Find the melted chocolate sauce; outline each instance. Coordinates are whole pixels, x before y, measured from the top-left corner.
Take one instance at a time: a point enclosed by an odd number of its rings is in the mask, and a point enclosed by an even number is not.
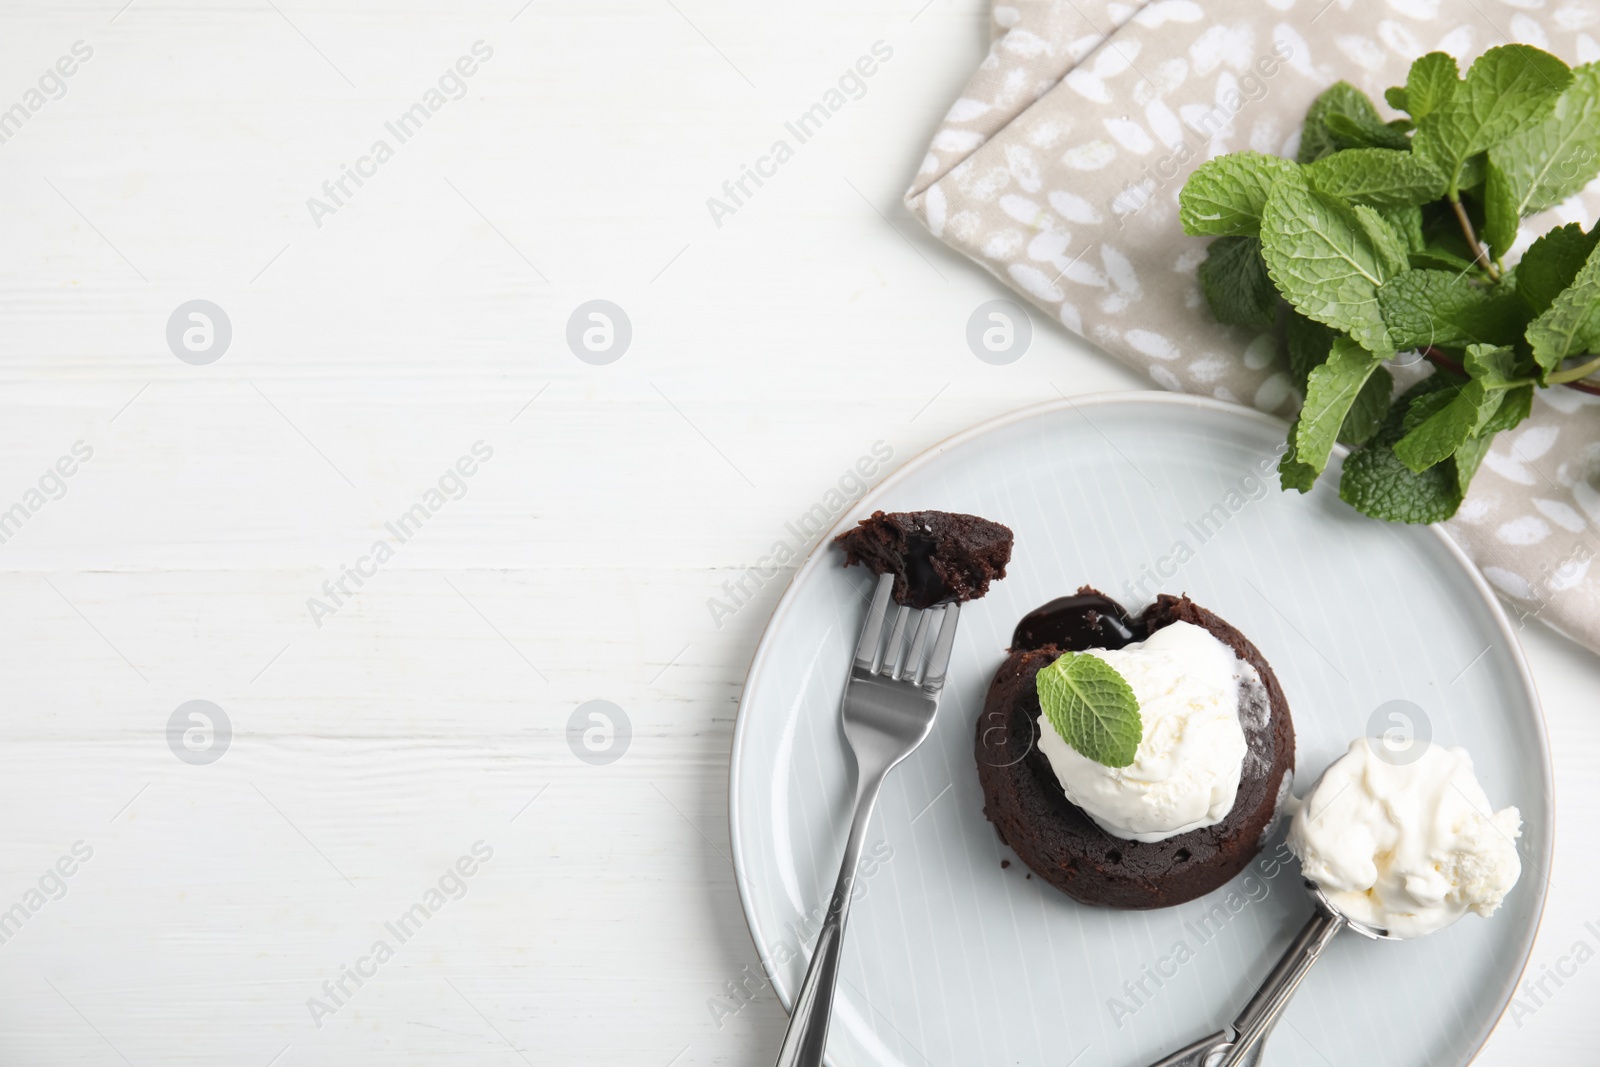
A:
[[[934,538],[920,531],[907,534],[904,561],[909,603],[934,605],[951,601],[954,596],[934,567],[933,560],[938,546]]]
[[[1097,592],[1081,591],[1077,594],[1052,600],[1023,617],[1014,630],[1011,645],[1012,651],[1038,649],[1048,646],[1069,650],[1094,648],[1115,649],[1146,638],[1143,621],[1129,616],[1119,603]]]

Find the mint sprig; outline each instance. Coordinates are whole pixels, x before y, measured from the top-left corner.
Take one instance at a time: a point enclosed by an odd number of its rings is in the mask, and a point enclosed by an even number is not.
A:
[[[1074,749],[1087,758],[1111,767],[1123,767],[1133,764],[1142,735],[1142,722],[1138,701],[1126,680],[1111,666],[1096,656],[1068,651],[1036,674],[1036,687],[1044,715],[1054,730]]]
[[[1600,369],[1600,224],[1587,232],[1574,224],[1554,228],[1534,242],[1513,269],[1504,262],[1524,217],[1560,203],[1600,174],[1600,63],[1573,68],[1539,49],[1510,45],[1491,49],[1462,74],[1454,57],[1434,52],[1414,62],[1405,85],[1388,89],[1383,99],[1404,116],[1386,120],[1366,95],[1345,81],[1331,86],[1308,109],[1295,162],[1248,151],[1219,156],[1196,169],[1179,196],[1180,218],[1188,234],[1218,236],[1199,272],[1202,289],[1218,321],[1261,329],[1282,323],[1290,373],[1306,398],[1279,466],[1282,486],[1307,492],[1328,463],[1335,441],[1356,447],[1342,468],[1340,496],[1367,515],[1391,521],[1433,522],[1454,514],[1494,437],[1528,417],[1534,389],[1576,382]],[[1433,377],[1396,398],[1385,361],[1413,348],[1437,366]]]
[[[1575,81],[1572,71],[1561,60],[1545,52],[1520,45],[1506,45],[1490,49],[1474,62],[1465,77],[1438,106],[1419,119],[1413,149],[1443,172],[1452,201],[1461,187],[1462,169],[1470,157],[1494,147],[1552,113],[1558,97]]]

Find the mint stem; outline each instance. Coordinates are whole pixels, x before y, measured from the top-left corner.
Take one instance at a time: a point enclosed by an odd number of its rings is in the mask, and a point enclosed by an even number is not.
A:
[[[1478,240],[1473,227],[1458,194],[1452,192],[1449,201],[1469,246],[1473,251],[1477,262],[1481,265],[1492,281],[1499,282],[1501,273]]]
[[[1573,370],[1550,376],[1548,380],[1551,384],[1562,384],[1571,389],[1588,394],[1600,396],[1600,384],[1581,380],[1586,375],[1600,369],[1600,355],[1589,362]],[[1440,350],[1430,345],[1419,350],[1423,357],[1432,363],[1465,378],[1467,374],[1462,365]],[[1583,374],[1575,374],[1580,370]],[[1515,384],[1528,384],[1523,382]]]
[[[1600,369],[1600,356],[1596,356],[1585,363],[1570,369],[1554,373],[1549,376],[1548,381],[1554,384],[1566,384],[1575,388],[1579,388],[1579,381]],[[1600,390],[1590,388],[1583,391],[1593,391],[1600,394]]]
[[[1430,362],[1437,366],[1450,371],[1462,377],[1467,377],[1466,371],[1462,365],[1441,351],[1428,345],[1420,350],[1421,354]]]

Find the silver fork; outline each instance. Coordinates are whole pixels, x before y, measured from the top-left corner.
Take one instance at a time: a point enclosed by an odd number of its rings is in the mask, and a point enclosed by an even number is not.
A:
[[[841,707],[841,726],[858,767],[854,812],[839,874],[808,970],[799,989],[776,1067],[819,1067],[822,1063],[842,948],[842,936],[865,835],[878,794],[888,772],[913,752],[931,732],[953,645],[960,607],[954,603],[922,610],[899,607],[884,639],[891,603],[893,574],[881,575],[861,633]]]

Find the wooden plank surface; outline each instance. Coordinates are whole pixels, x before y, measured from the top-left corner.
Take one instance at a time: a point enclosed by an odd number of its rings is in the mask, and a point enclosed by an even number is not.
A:
[[[0,110],[19,100],[80,40],[93,54],[1,147],[0,512],[40,489],[40,503],[0,546],[4,746],[0,746],[0,907],[27,911],[0,947],[0,1063],[47,1065],[768,1064],[785,1018],[760,982],[747,1005],[721,998],[757,968],[727,862],[726,767],[736,701],[750,656],[788,570],[727,618],[707,606],[878,441],[893,452],[885,472],[966,425],[1031,402],[1143,383],[1043,321],[1021,362],[989,367],[965,347],[967,316],[1005,289],[925,236],[897,205],[924,142],[985,47],[987,7],[978,0],[757,5],[699,0],[588,3],[16,2],[0,13]],[[1534,967],[1558,967],[1580,939],[1600,950],[1597,853],[1600,665],[1537,628],[1526,635],[1550,719],[1562,814],[1555,883]],[[1581,966],[1532,1013],[1501,1025],[1484,1063],[1577,1062],[1595,1047],[1600,967]],[[705,206],[878,41],[894,52],[864,88],[720,226]],[[595,298],[624,308],[633,340],[614,364],[583,363],[565,343],[568,316]],[[233,340],[217,362],[190,366],[168,350],[167,318],[195,298],[225,310]],[[623,708],[633,739],[616,763],[589,765],[567,745],[568,717],[596,698]],[[221,707],[233,738],[213,764],[186,764],[168,747],[168,719],[191,699]],[[492,52],[405,144],[386,130],[480,42]],[[330,214],[306,205],[386,137],[395,151]],[[348,598],[323,592],[383,538],[394,552]],[[387,928],[433,888],[443,905],[402,943]],[[386,529],[433,490],[441,502],[404,542]],[[458,483],[446,474],[478,444],[493,453]],[[92,454],[58,483],[45,473],[78,445]],[[337,997],[322,988],[358,965],[374,974]]]

